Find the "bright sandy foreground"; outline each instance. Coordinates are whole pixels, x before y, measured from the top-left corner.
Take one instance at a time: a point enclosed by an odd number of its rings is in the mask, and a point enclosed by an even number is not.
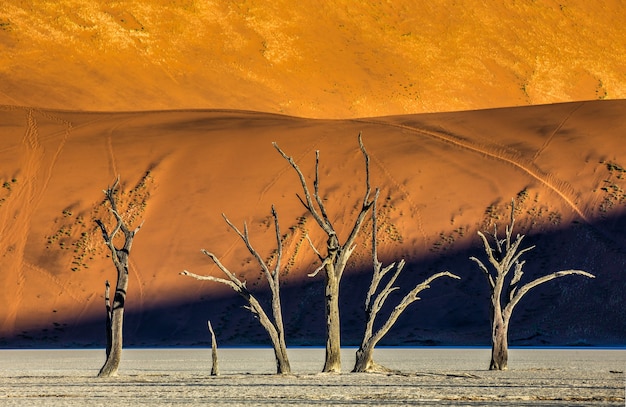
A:
[[[377,361],[389,367],[401,370],[403,374],[349,374],[346,369],[354,362],[354,349],[345,349],[343,356],[345,374],[317,374],[323,359],[323,348],[290,349],[293,375],[283,376],[273,375],[273,355],[270,349],[219,349],[221,376],[210,377],[210,349],[177,349],[125,350],[119,377],[98,380],[95,376],[103,360],[103,350],[0,350],[0,405],[92,406],[107,405],[129,406],[158,405],[366,405],[624,405],[626,350],[572,349],[512,349],[510,355],[510,370],[503,372],[491,372],[485,369],[489,358],[489,349],[378,349],[376,355]]]

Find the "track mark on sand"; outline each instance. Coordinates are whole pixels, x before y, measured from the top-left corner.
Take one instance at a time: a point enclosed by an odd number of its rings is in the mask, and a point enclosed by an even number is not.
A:
[[[450,144],[458,148],[465,149],[510,164],[526,173],[554,192],[561,197],[566,204],[582,219],[587,223],[589,223],[588,219],[575,203],[573,198],[567,195],[574,195],[573,188],[563,181],[551,179],[550,174],[544,174],[539,169],[535,168],[532,162],[524,164],[522,156],[517,156],[505,150],[499,151],[492,149],[487,146],[483,146],[462,141],[449,135],[432,131],[425,130],[405,125],[393,123],[381,120],[369,119],[355,119],[354,121],[358,123],[364,123],[398,128],[412,132]]]
[[[12,331],[15,327],[23,298],[23,293],[26,282],[24,271],[24,253],[28,238],[32,215],[35,209],[34,201],[42,193],[37,182],[44,152],[39,141],[38,126],[35,118],[33,109],[28,109],[26,113],[26,125],[19,153],[23,182],[21,187],[17,189],[11,200],[7,202],[0,214],[0,236],[5,246],[9,248],[4,257],[3,266],[15,273],[16,286],[13,293],[13,302],[1,305],[6,307],[6,316],[4,327]]]
[[[115,154],[113,144],[113,135],[115,131],[126,126],[126,124],[136,118],[136,114],[131,112],[124,118],[120,117],[120,121],[113,125],[108,132],[106,139],[106,146],[109,156],[109,162],[111,169],[113,173],[113,178],[119,175],[118,168],[116,162]]]
[[[428,243],[427,245],[428,238],[424,230],[422,218],[418,207],[411,197],[407,189],[395,179],[388,170],[384,163],[375,156],[368,152],[368,154],[379,167],[383,172],[386,176],[405,197],[417,219],[417,227],[419,231],[423,238],[424,250],[427,251],[428,249]]]
[[[275,175],[267,184],[262,190],[257,201],[257,204],[261,202],[261,201],[269,190],[285,173],[289,172],[293,168],[286,162],[282,169],[278,171]],[[328,133],[319,139],[299,156],[296,160],[296,158],[293,159],[297,162],[301,161],[306,156],[310,155],[311,151],[316,150],[316,146],[317,146],[324,140],[328,137]],[[277,151],[277,157],[283,160],[285,159],[279,156]]]
[[[53,170],[71,133],[72,127],[72,123],[50,114],[46,112],[38,111],[38,113],[47,118],[61,123],[65,128],[62,132],[62,136],[56,149],[53,155],[49,166],[47,172],[46,176],[41,187],[42,191],[46,189],[52,176]]]
[[[554,137],[560,130],[564,125],[572,116],[575,112],[581,108],[586,102],[582,102],[574,107],[566,116],[555,129],[546,139],[541,147],[537,151],[531,160],[534,164],[535,161],[549,145]]]
[[[137,314],[138,314],[137,322],[135,324],[133,328],[135,332],[140,328],[142,318],[144,309],[144,284],[143,279],[139,270],[136,264],[133,260],[129,258],[129,271],[132,270],[134,276],[137,281],[137,285],[139,294],[138,299],[138,304],[137,306],[138,310]]]
[[[113,174],[114,177],[118,175],[119,174],[117,168],[116,163],[115,156],[112,143],[112,136],[110,132],[107,138],[107,150],[109,154],[109,161]]]
[[[131,114],[130,116],[125,119],[121,120],[111,128],[108,132],[106,139],[106,146],[109,156],[109,163],[114,177],[118,176],[119,174],[117,166],[116,161],[113,144],[113,133],[120,128],[126,125],[130,121],[135,117]]]
[[[24,267],[36,272],[48,278],[49,279],[60,288],[62,289],[63,293],[72,299],[78,304],[83,304],[85,298],[81,298],[72,292],[67,286],[67,284],[58,279],[58,278],[46,270],[26,261],[23,261]]]

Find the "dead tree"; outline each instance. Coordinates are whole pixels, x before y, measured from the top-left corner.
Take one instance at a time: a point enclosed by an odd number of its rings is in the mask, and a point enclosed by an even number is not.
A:
[[[113,301],[111,305],[109,291],[111,286],[107,280],[105,284],[105,304],[107,316],[106,325],[107,339],[106,360],[97,377],[107,377],[116,375],[121,359],[123,340],[123,325],[124,309],[128,285],[129,256],[135,234],[139,231],[143,223],[136,228],[131,230],[118,211],[115,192],[119,182],[119,176],[112,186],[103,191],[111,213],[116,220],[116,224],[110,234],[101,219],[95,220],[101,231],[105,243],[111,253],[111,257],[117,272],[117,279]],[[116,248],[114,241],[120,230],[125,238],[122,247]]]
[[[374,332],[374,327],[377,316],[391,293],[399,288],[394,285],[405,264],[403,259],[398,264],[394,263],[384,267],[377,257],[377,227],[376,202],[380,191],[376,190],[372,212],[372,250],[373,272],[372,278],[365,302],[366,325],[362,342],[356,353],[356,361],[353,372],[388,372],[389,369],[374,362],[373,353],[376,344],[385,336],[408,306],[419,299],[418,294],[425,289],[429,288],[432,281],[444,276],[456,279],[461,278],[447,271],[434,274],[408,292],[393,309],[383,324]],[[394,269],[383,288],[379,288],[384,278]]]
[[[309,243],[321,261],[321,265],[308,276],[315,276],[319,271],[324,270],[325,276],[325,307],[326,329],[326,352],[323,372],[341,372],[339,294],[340,282],[346,265],[356,246],[355,241],[367,214],[373,204],[373,200],[370,200],[369,156],[362,142],[361,133],[358,138],[359,145],[365,161],[366,179],[365,192],[360,211],[345,242],[341,244],[333,225],[329,218],[319,190],[319,151],[316,151],[314,189],[312,195],[307,184],[305,177],[293,158],[287,155],[274,142],[273,144],[279,153],[286,159],[296,172],[300,180],[304,195],[304,200],[299,194],[298,197],[302,204],[315,220],[327,236],[326,247],[326,254],[322,255],[314,246],[309,238]]]
[[[587,272],[579,270],[567,270],[555,272],[538,278],[524,285],[520,285],[523,274],[522,269],[526,260],[520,260],[522,255],[535,247],[520,248],[524,235],[518,234],[512,242],[512,232],[515,222],[515,212],[514,201],[511,206],[510,224],[506,226],[505,239],[499,239],[497,233],[497,226],[494,226],[494,232],[492,236],[493,246],[483,232],[477,231],[483,243],[488,262],[491,266],[491,270],[480,260],[475,257],[470,257],[479,267],[487,279],[491,291],[490,306],[492,355],[489,370],[506,370],[508,366],[508,336],[509,322],[514,308],[528,291],[541,284],[559,277],[576,274],[595,279],[595,276]]]
[[[261,267],[270,287],[272,297],[271,304],[273,320],[269,318],[262,305],[252,293],[246,288],[246,282],[241,280],[224,266],[214,254],[203,249],[202,252],[209,257],[228,278],[227,279],[210,276],[201,276],[185,270],[181,274],[201,280],[214,281],[229,286],[243,298],[247,303],[246,307],[259,321],[268,334],[273,345],[276,361],[278,374],[289,374],[291,370],[287,352],[283,323],[280,295],[280,266],[282,255],[282,242],[277,215],[273,205],[272,214],[275,226],[277,245],[276,265],[271,271],[269,266],[252,246],[249,239],[247,224],[245,222],[243,234],[225,215],[222,215],[228,225],[237,233],[253,256]]]
[[[215,376],[219,375],[218,357],[217,350],[217,345],[216,336],[212,327],[210,320],[208,322],[208,329],[211,335],[212,355],[212,363],[211,376]]]

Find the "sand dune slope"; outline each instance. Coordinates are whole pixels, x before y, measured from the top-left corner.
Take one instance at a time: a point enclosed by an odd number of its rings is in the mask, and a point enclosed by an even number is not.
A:
[[[99,111],[198,108],[223,108],[246,109],[317,118],[343,118],[475,109],[625,97],[626,11],[621,0],[590,2],[585,0],[521,2],[510,3],[400,0],[389,2],[339,0],[328,4],[307,0],[294,4],[289,0],[228,2],[206,1],[173,2],[136,0],[115,2],[61,0],[53,2],[4,0],[0,5],[0,103],[60,109]]]
[[[320,187],[341,238],[345,238],[364,192],[363,160],[356,141],[360,131],[371,158],[372,185],[380,188],[381,257],[388,262],[404,257],[410,265],[402,286],[420,281],[430,272],[447,269],[462,276],[462,281],[434,283],[388,338],[390,343],[488,344],[486,284],[467,257],[480,254],[476,232],[506,223],[509,200],[516,199],[519,232],[528,234],[528,244],[537,244],[525,267],[529,276],[565,268],[580,268],[596,274],[598,279],[565,278],[538,289],[519,306],[510,338],[516,344],[623,344],[625,328],[622,316],[626,246],[623,213],[626,197],[625,101],[601,101],[467,112],[394,116],[347,120],[316,120],[242,111],[160,111],[137,113],[88,113],[7,107],[0,108],[0,287],[0,346],[43,346],[102,345],[104,279],[114,279],[114,270],[94,223],[96,217],[111,222],[101,192],[120,174],[122,188],[121,205],[133,225],[145,221],[133,244],[126,330],[129,345],[197,344],[206,342],[205,321],[211,317],[224,344],[265,343],[264,335],[230,292],[210,283],[202,283],[177,275],[183,270],[220,275],[199,249],[210,249],[232,270],[246,277],[250,287],[261,294],[265,284],[252,257],[220,216],[223,212],[240,228],[246,221],[254,245],[269,259],[275,246],[269,208],[275,204],[285,240],[283,291],[290,344],[322,343],[321,277],[305,277],[318,263],[304,237],[307,232],[321,249],[326,239],[295,197],[300,191],[295,174],[270,144],[273,140],[294,157],[308,177],[313,177],[315,150],[320,150]],[[361,306],[369,269],[368,223],[343,286],[344,337],[353,343],[360,333]]]

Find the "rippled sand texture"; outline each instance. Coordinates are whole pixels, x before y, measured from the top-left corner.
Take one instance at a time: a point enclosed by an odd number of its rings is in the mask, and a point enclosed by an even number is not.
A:
[[[198,108],[235,108],[321,118],[340,118],[513,106],[582,100],[626,98],[624,6],[620,0],[555,2],[551,1],[483,3],[442,0],[436,2],[401,0],[390,2],[358,2],[343,0],[330,3],[311,1],[292,2],[287,0],[232,2],[153,2],[139,0],[111,3],[92,0],[43,2],[5,0],[0,3],[0,104],[22,105],[75,110],[127,110]]]
[[[246,406],[263,405],[506,405],[514,406],[535,405],[624,405],[626,350],[532,349],[515,349],[511,351],[510,371],[494,372],[486,370],[489,354],[489,349],[387,349],[377,350],[376,359],[389,367],[402,370],[401,374],[318,374],[323,358],[323,349],[290,349],[295,374],[287,376],[273,375],[273,357],[270,349],[221,349],[219,354],[222,374],[216,377],[210,376],[210,350],[174,349],[146,350],[126,350],[119,377],[99,380],[95,376],[104,356],[102,350],[26,351],[0,351],[0,406],[44,405],[51,406],[117,405],[121,406],[212,405]],[[344,370],[353,363],[354,349],[344,349]]]

